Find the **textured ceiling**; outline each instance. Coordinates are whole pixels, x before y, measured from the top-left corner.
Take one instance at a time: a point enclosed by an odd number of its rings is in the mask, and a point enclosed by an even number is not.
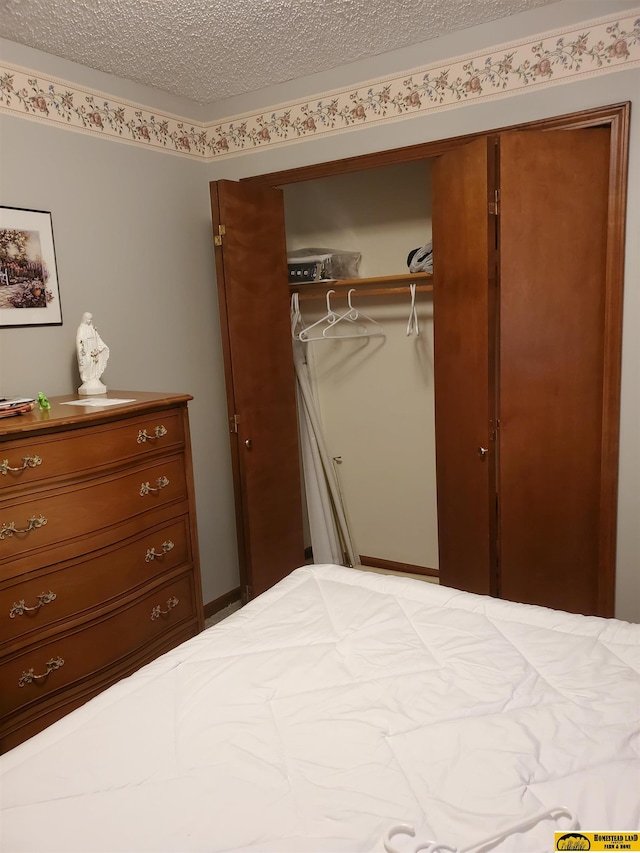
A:
[[[558,0],[347,0],[0,0],[0,34],[5,38],[75,62],[205,104],[210,103],[373,56],[550,3]]]

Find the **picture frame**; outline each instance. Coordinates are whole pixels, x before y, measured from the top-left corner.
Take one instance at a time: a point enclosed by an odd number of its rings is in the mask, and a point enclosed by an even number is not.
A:
[[[51,212],[11,207],[0,205],[0,328],[62,325],[62,314],[53,233]]]

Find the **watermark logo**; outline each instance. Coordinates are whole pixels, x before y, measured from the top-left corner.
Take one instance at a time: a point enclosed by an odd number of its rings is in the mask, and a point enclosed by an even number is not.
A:
[[[586,851],[591,850],[591,843],[588,837],[580,833],[575,833],[571,832],[558,836],[556,832],[556,840],[555,851]]]
[[[640,833],[634,832],[585,832],[556,832],[554,851],[640,851]]]

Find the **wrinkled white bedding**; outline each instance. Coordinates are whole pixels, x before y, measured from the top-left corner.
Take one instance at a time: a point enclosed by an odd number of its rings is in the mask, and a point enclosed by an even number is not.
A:
[[[0,759],[0,849],[6,853],[64,851],[273,851],[382,851],[382,833],[398,822],[411,822],[421,833],[460,848],[545,806],[568,805],[586,830],[638,830],[640,823],[640,625],[574,615],[467,594],[428,583],[331,566],[303,567],[234,615],[158,659]],[[554,822],[545,822],[493,849],[521,853],[553,850]]]

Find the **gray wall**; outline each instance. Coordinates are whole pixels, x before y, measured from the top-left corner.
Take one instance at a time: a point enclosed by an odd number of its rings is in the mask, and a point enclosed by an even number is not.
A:
[[[0,117],[0,203],[52,211],[64,320],[62,328],[0,330],[0,385],[3,393],[68,393],[76,388],[74,336],[82,311],[90,310],[112,353],[104,379],[112,388],[186,391],[196,398],[190,403],[205,602],[213,599],[238,585],[232,491],[210,225],[208,181],[226,178],[232,179],[468,133],[628,100],[632,103],[623,359],[616,616],[640,622],[640,469],[639,296],[637,283],[640,279],[640,165],[638,159],[640,132],[640,68],[596,77],[408,119],[228,157],[207,164],[66,131],[17,118]],[[201,107],[174,99],[161,100],[159,94],[19,46],[0,41],[0,58],[141,103],[196,119],[229,117],[424,64],[631,8],[632,3],[613,0],[567,0],[528,13],[309,78],[215,105],[203,117]]]
[[[83,311],[92,311],[97,328],[110,348],[110,359],[102,380],[110,389],[185,392],[195,397],[189,405],[205,603],[239,585],[224,386],[212,244],[208,186],[203,163],[5,116],[0,119],[0,204],[51,211],[63,316],[62,327],[0,329],[0,389],[6,395],[35,395],[39,390],[50,396],[74,392],[79,384],[75,351],[75,333]]]

